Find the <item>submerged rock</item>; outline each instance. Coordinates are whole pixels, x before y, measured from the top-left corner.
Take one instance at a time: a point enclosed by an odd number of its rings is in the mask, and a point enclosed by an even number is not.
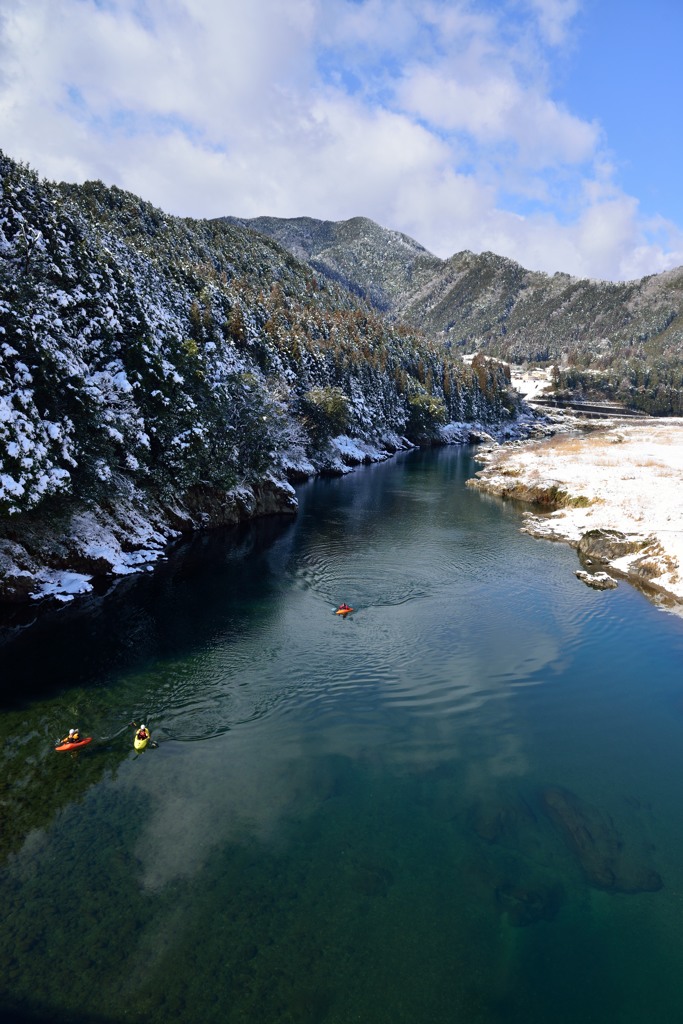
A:
[[[536,817],[527,803],[520,797],[516,796],[507,799],[501,798],[480,799],[471,809],[468,816],[470,826],[479,837],[490,843],[513,843],[519,845],[524,832],[536,825]]]
[[[641,855],[627,847],[610,816],[566,789],[559,787],[549,787],[541,793],[542,808],[579,864],[586,879],[594,887],[612,892],[631,893],[659,891],[663,884],[661,876]]]
[[[556,917],[564,900],[563,887],[558,883],[543,884],[533,888],[508,883],[504,883],[496,888],[496,902],[500,910],[507,913],[509,923],[514,927],[525,927],[540,921],[551,921]]]
[[[468,823],[478,837],[486,842],[479,858],[478,869],[486,886],[492,888],[497,910],[507,916],[508,923],[515,928],[525,927],[543,921],[549,922],[555,918],[565,899],[564,889],[560,882],[539,868],[539,863],[545,862],[542,833],[537,816],[527,800],[520,794],[502,792],[481,798],[469,811]]]

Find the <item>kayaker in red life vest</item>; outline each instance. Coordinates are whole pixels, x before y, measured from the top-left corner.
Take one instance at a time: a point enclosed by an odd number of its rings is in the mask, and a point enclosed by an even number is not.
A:
[[[68,743],[75,743],[80,741],[80,732],[78,728],[73,728],[69,730],[69,734],[64,739],[60,740],[59,746]]]
[[[144,724],[137,730],[136,737],[140,740],[149,739],[149,732],[146,728]]]

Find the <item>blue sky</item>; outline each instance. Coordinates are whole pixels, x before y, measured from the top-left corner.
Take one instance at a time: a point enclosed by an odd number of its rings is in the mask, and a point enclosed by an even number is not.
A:
[[[582,7],[576,19],[576,50],[568,64],[566,77],[560,75],[558,85],[566,101],[580,117],[599,119],[618,168],[620,183],[625,190],[638,197],[644,212],[649,215],[660,214],[683,226],[683,191],[680,186],[681,118],[678,108],[683,98],[683,5],[674,0],[648,0],[639,4],[620,0],[598,0]]]
[[[48,179],[74,181],[97,178],[137,193],[170,213],[192,216],[307,216],[335,220],[361,215],[406,233],[443,258],[464,249],[499,252],[532,269],[614,280],[634,278],[683,265],[683,201],[678,180],[682,86],[683,5],[674,0],[288,0],[56,0],[3,0],[0,10],[0,146],[9,156],[27,161]]]

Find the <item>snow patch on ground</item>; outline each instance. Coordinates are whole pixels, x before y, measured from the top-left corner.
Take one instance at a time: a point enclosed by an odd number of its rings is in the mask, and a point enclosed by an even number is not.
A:
[[[613,530],[648,543],[642,550],[615,559],[608,564],[617,573],[683,603],[683,419],[602,421],[598,429],[559,434],[552,438],[489,450],[481,458],[488,463],[472,484],[491,493],[512,497],[524,488],[541,493],[555,487],[564,493],[564,506],[548,515],[526,514],[524,529],[536,536],[577,544],[583,535],[595,529]]]
[[[31,595],[33,599],[52,597],[58,601],[66,603],[73,600],[75,595],[86,593],[92,590],[91,577],[80,573],[66,571],[62,572],[42,570],[36,578],[36,591]]]
[[[440,429],[440,435],[443,442],[447,444],[493,444],[522,439],[526,439],[532,434],[536,432],[539,426],[539,416],[531,411],[527,414],[522,413],[517,419],[496,424],[486,424],[475,422],[452,422],[445,425]],[[543,433],[547,432],[544,427],[540,429]]]
[[[312,462],[302,453],[295,455],[289,454],[283,458],[282,463],[283,472],[295,479],[309,477],[316,475],[316,469]]]
[[[537,398],[547,391],[552,389],[552,367],[539,368],[524,370],[517,367],[511,366],[511,384],[527,401]]]
[[[374,445],[366,443],[358,439],[354,439],[346,435],[339,435],[332,440],[332,446],[343,463],[344,470],[348,472],[352,466],[382,461],[390,457],[389,452]]]

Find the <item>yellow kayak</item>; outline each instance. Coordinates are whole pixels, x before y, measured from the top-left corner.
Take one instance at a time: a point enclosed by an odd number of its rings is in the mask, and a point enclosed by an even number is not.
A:
[[[146,737],[142,738],[138,736],[137,732],[136,732],[133,743],[136,750],[143,750],[148,744],[151,738],[151,735],[148,731]]]

